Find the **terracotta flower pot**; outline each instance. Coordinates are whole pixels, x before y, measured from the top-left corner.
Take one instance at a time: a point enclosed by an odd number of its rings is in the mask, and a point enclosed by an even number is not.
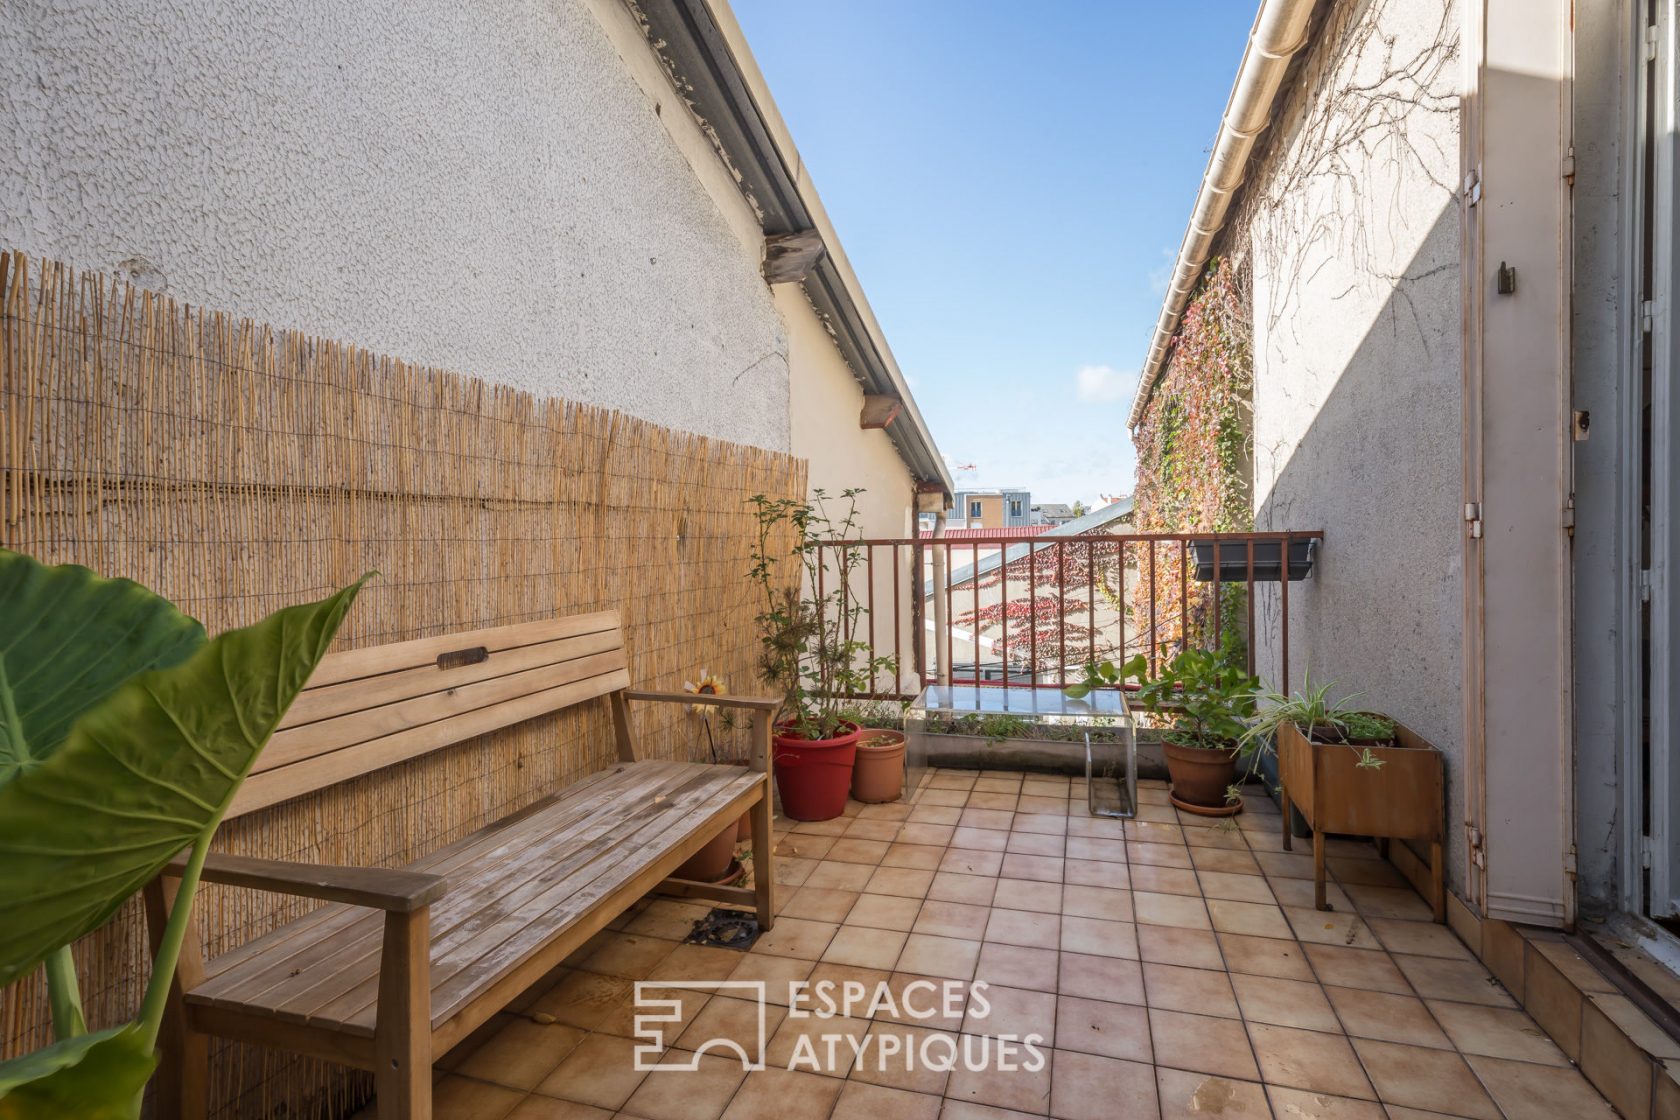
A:
[[[899,800],[903,789],[906,742],[904,733],[896,730],[870,729],[864,731],[858,741],[852,780],[852,797],[860,803],[883,803]]]
[[[797,736],[788,724],[780,725],[774,737],[774,758],[772,767],[784,814],[792,820],[813,821],[833,819],[843,814],[851,784],[857,741],[862,731],[854,724],[845,722],[843,734],[830,739],[813,740]]]
[[[1202,815],[1215,816],[1233,815],[1241,810],[1241,801],[1227,802],[1226,791],[1235,782],[1238,752],[1236,747],[1217,749],[1190,747],[1167,741],[1162,743],[1171,781],[1171,800],[1181,809]]]
[[[737,828],[732,822],[692,856],[673,873],[674,878],[713,883],[727,876],[734,858]]]

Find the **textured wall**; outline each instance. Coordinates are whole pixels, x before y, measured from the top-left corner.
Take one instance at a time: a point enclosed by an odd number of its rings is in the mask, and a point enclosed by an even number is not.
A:
[[[1461,380],[1459,228],[1458,8],[1447,2],[1367,0],[1333,8],[1251,186],[1238,236],[1251,258],[1254,373],[1254,500],[1257,529],[1324,529],[1326,543],[1312,578],[1291,588],[1291,669],[1298,686],[1302,669],[1402,721],[1447,752],[1451,822],[1461,819]],[[1460,828],[1449,828],[1455,886],[1461,881]],[[1261,648],[1261,665],[1276,669],[1277,648]]]
[[[87,267],[118,271],[180,300],[219,307],[547,395],[609,406],[674,427],[773,449],[789,447],[787,341],[751,248],[731,230],[583,0],[378,0],[233,6],[192,0],[116,0],[110,3],[3,0],[0,20],[0,244]]]

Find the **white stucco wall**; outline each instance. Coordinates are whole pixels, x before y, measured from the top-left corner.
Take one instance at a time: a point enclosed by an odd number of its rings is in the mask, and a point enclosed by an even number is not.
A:
[[[632,70],[654,64],[643,42],[629,50],[602,27],[608,5],[576,0],[425,0],[239,5],[179,0],[117,0],[104,4],[5,0],[0,29],[0,245],[93,268],[119,271],[191,303],[202,303],[545,394],[605,405],[674,427],[774,449],[789,450],[787,336],[758,273],[758,248],[722,195],[711,193],[673,132],[699,130],[668,87],[651,95]]]
[[[858,537],[881,539],[914,538],[914,482],[885,430],[858,428],[864,394],[799,285],[776,285],[774,299],[788,327],[792,377],[791,400],[791,437],[796,453],[809,460],[809,485],[836,497],[847,489],[862,488],[865,492],[858,497]],[[914,692],[911,618],[914,583],[913,551],[901,546],[895,563],[887,548],[875,550],[875,648],[880,656],[894,656],[894,579],[898,580],[898,655],[902,689]],[[845,504],[830,498],[831,516],[839,517]],[[860,591],[868,584],[861,568],[854,579]]]
[[[1325,543],[1312,578],[1290,586],[1291,671],[1296,688],[1305,669],[1319,682],[1335,680],[1338,693],[1360,693],[1360,705],[1392,714],[1447,752],[1450,845],[1461,845],[1462,790],[1461,339],[1459,221],[1454,189],[1460,180],[1458,93],[1463,78],[1456,48],[1460,18],[1456,5],[1428,0],[1373,0],[1338,6],[1321,32],[1262,168],[1251,174],[1244,248],[1252,270],[1254,333],[1254,505],[1258,529],[1323,529]],[[1268,639],[1259,651],[1263,674],[1276,683],[1280,649]],[[1275,620],[1278,595],[1270,588],[1262,601]],[[1463,855],[1455,849],[1448,864],[1456,873]]]

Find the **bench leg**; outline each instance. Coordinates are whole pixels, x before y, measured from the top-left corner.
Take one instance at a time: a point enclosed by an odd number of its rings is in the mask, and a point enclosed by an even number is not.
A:
[[[774,836],[771,823],[771,794],[767,783],[763,795],[750,809],[750,819],[756,914],[761,931],[771,930],[774,921],[773,906],[774,866],[773,856]]]
[[[375,1085],[379,1120],[432,1120],[432,1070],[428,908],[409,913],[386,913],[380,970],[378,1014],[375,1030]]]
[[[189,1028],[183,991],[203,981],[203,966],[196,924],[190,924],[178,960],[176,973],[171,983],[159,1036],[160,1063],[155,1077],[156,1115],[184,1120],[204,1120],[208,1115],[209,1037]],[[163,933],[177,900],[178,880],[159,877],[147,885],[143,893],[150,942],[154,958],[159,949]]]

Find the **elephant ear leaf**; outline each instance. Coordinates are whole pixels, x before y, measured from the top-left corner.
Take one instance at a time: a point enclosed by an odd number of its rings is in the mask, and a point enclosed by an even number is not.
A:
[[[133,581],[103,578],[86,568],[74,565],[49,567],[25,555],[0,549],[0,618],[7,621],[0,642],[0,782],[55,753],[78,718],[138,672],[179,664],[206,642],[203,627],[160,596]]]
[[[142,1090],[159,1060],[138,1023],[70,1038],[43,1049],[0,1064],[0,1120],[61,1120],[70,1116],[82,1120],[131,1120],[139,1114]]]
[[[202,644],[180,663],[131,676],[80,714],[56,750],[0,775],[0,912],[0,987],[15,981],[52,952],[99,927],[174,856],[216,827],[264,745],[325,652],[364,579],[327,599],[284,609],[250,627],[232,630]],[[96,619],[82,619],[90,630],[100,625]],[[73,660],[57,671],[75,672]]]

